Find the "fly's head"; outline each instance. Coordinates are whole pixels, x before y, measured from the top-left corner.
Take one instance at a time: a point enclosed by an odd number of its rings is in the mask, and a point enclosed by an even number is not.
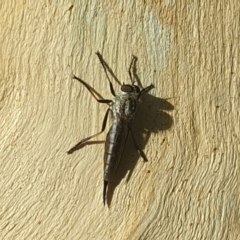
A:
[[[137,99],[138,99],[138,97],[140,93],[140,89],[137,85],[131,84],[133,85],[127,84],[123,84],[121,87],[121,93],[124,95],[128,95],[133,97]]]
[[[123,84],[121,87],[121,97],[119,98],[123,99],[121,101],[122,117],[126,119],[129,122],[131,122],[134,117],[135,113],[136,113],[137,105],[138,98],[140,94],[140,88],[137,86],[133,84],[131,85],[127,84]]]

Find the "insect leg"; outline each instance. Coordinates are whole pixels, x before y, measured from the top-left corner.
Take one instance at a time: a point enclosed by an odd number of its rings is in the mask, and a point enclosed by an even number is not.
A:
[[[113,96],[116,96],[112,83],[107,73],[107,71],[105,65],[99,52],[96,52],[96,54],[98,57],[102,66],[103,66],[104,70],[110,85],[110,90]]]
[[[131,128],[129,126],[129,130],[131,133],[131,137],[132,135],[133,142],[135,146],[135,147],[139,153],[141,157],[142,157],[145,162],[149,161],[148,160],[145,154],[139,147],[136,141],[133,133]]]
[[[132,58],[128,71],[131,81],[132,85],[134,85],[134,81],[135,82],[132,77],[131,69],[132,69],[134,62],[138,59],[133,55],[132,54]]]
[[[141,91],[138,96],[138,100],[139,99],[141,95],[147,93],[148,92],[155,87],[152,83],[151,85],[148,86],[141,90]]]
[[[155,87],[153,84],[150,85],[141,90],[141,94],[144,93],[148,92],[149,91]]]
[[[72,77],[77,80],[84,85],[95,99],[100,103],[104,103],[108,104],[112,102],[112,100],[104,99],[103,98],[98,92],[85,82],[81,79],[75,76]],[[100,98],[102,99],[97,99]]]
[[[103,120],[102,127],[101,131],[89,137],[83,139],[67,152],[68,154],[72,154],[75,151],[82,147],[83,147],[84,143],[85,144],[91,139],[99,135],[105,130],[106,126],[106,124],[109,112],[111,110],[109,107],[105,115]]]

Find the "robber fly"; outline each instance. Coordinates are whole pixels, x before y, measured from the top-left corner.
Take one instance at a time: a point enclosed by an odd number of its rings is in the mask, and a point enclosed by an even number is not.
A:
[[[103,201],[104,205],[107,200],[108,186],[109,181],[111,181],[112,177],[116,171],[121,160],[128,135],[130,134],[133,140],[133,142],[137,150],[146,162],[147,160],[146,156],[144,153],[138,146],[131,128],[131,124],[137,109],[137,104],[141,94],[145,93],[151,90],[155,86],[152,84],[147,87],[140,90],[139,86],[135,85],[135,81],[133,79],[131,71],[133,65],[136,60],[136,56],[133,56],[128,70],[131,81],[131,84],[122,84],[120,93],[118,94],[115,93],[112,83],[109,78],[105,64],[99,52],[96,52],[97,55],[104,70],[110,86],[110,90],[113,96],[113,100],[103,99],[99,93],[82,80],[75,76],[73,78],[77,80],[84,85],[95,99],[100,103],[104,103],[109,106],[104,117],[101,131],[93,135],[83,139],[66,153],[70,154],[77,150],[86,145],[89,140],[97,136],[102,133],[105,129],[109,112],[112,112],[113,118],[113,122],[111,127],[107,135],[105,143],[104,166],[104,178],[103,197]]]

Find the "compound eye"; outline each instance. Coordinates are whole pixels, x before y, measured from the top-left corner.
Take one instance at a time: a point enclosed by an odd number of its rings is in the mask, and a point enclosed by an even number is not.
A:
[[[130,93],[128,92],[133,92],[133,87],[130,85],[122,85],[121,87],[121,91],[123,92]]]

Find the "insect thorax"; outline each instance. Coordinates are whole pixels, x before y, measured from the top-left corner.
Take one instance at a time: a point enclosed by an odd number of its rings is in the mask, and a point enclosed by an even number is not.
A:
[[[111,110],[112,108],[114,118],[121,118],[129,122],[133,119],[136,112],[137,106],[137,95],[134,93],[123,93],[125,94],[120,94],[115,97],[113,101],[113,105],[111,106]]]

